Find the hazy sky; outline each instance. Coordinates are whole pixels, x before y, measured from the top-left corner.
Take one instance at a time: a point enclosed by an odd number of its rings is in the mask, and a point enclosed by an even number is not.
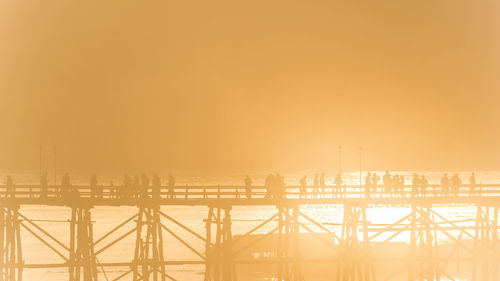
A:
[[[60,169],[72,171],[162,171],[170,169],[207,170],[266,170],[337,169],[337,146],[343,144],[346,169],[357,169],[357,146],[363,144],[366,167],[372,169],[500,169],[500,2],[495,0],[343,1],[119,1],[0,1],[0,169],[38,169],[38,144],[45,144],[44,165],[50,165],[52,147],[57,144]]]

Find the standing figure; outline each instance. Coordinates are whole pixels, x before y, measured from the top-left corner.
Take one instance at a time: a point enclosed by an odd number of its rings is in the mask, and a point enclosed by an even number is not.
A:
[[[343,182],[340,173],[337,173],[336,177],[335,178],[335,190],[334,195],[338,195],[336,196],[340,197],[342,196],[342,186]]]
[[[265,187],[266,191],[265,198],[271,198],[273,194],[273,188],[274,176],[271,174],[270,174],[266,177],[265,182]]]
[[[459,196],[460,187],[461,185],[461,181],[458,174],[456,174],[452,177],[451,182],[452,192],[454,196]]]
[[[449,177],[448,179],[446,172],[441,179],[441,188],[442,196],[446,197],[447,196],[449,195]]]
[[[367,175],[365,178],[364,195],[365,198],[369,198],[370,197],[371,185],[372,187],[371,180],[371,174],[369,171]]]
[[[286,187],[284,181],[284,177],[277,173],[275,177],[275,186],[276,198],[286,198]]]
[[[152,195],[153,199],[160,199],[161,195],[161,180],[159,176],[155,173],[153,176],[152,181]]]
[[[469,178],[469,196],[472,197],[476,197],[476,179],[475,174],[473,171],[471,175]]]
[[[313,193],[313,197],[316,197],[319,193],[319,175],[317,174],[315,174],[314,177]]]
[[[426,193],[428,185],[428,181],[425,176],[426,175],[421,175],[420,180],[420,193],[422,197],[426,197]]]
[[[419,182],[420,180],[418,174],[414,173],[413,176],[412,180],[411,195],[413,197],[417,197],[418,194],[419,184],[420,186]]]
[[[73,192],[73,190],[71,190],[71,185],[69,175],[66,171],[62,178],[60,195],[64,198],[68,198]]]
[[[114,182],[112,181],[110,181],[109,186],[109,191],[108,198],[118,198],[118,194],[116,188],[114,186]]]
[[[399,194],[400,198],[403,198],[405,195],[405,177],[402,175],[400,175],[399,178]]]
[[[99,191],[97,190],[98,188],[97,178],[95,174],[91,176],[90,183],[90,197],[93,199],[98,197],[102,198],[102,190]]]
[[[136,174],[133,179],[131,189],[127,190],[128,194],[128,196],[126,197],[133,198],[139,198],[140,191],[139,193],[140,183],[139,176]]]
[[[305,198],[307,193],[307,179],[305,174],[300,180],[300,184],[299,197],[301,198]]]
[[[252,179],[247,175],[244,180],[246,196],[249,200],[251,198],[252,192]]]
[[[170,173],[169,172],[168,179],[168,197],[173,199],[174,197],[175,199],[175,177]]]

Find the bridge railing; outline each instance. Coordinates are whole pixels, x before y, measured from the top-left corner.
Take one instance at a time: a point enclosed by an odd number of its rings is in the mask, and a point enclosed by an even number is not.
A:
[[[176,186],[172,189],[167,186],[155,187],[151,186],[143,187],[99,185],[93,186],[86,185],[56,186],[26,185],[0,186],[0,198],[64,198],[69,197],[107,199],[142,198],[181,199],[223,199],[274,198],[278,197],[291,199],[296,198],[407,198],[416,197],[434,198],[449,197],[500,197],[500,184],[494,184],[462,185],[458,188],[446,187],[431,184],[424,187],[413,187],[408,185],[387,187],[382,185],[368,187],[356,185],[330,186],[317,187],[309,186],[305,190],[298,186],[287,186],[281,191],[263,186],[253,186],[249,189],[244,186],[214,185],[209,186],[195,185]]]

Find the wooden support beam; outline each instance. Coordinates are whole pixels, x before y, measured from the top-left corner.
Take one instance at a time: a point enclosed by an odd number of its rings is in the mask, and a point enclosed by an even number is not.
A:
[[[231,218],[231,207],[227,206],[222,207],[210,207],[209,213],[206,222],[207,239],[206,244],[206,262],[205,281],[236,281],[236,267],[234,261],[234,256],[237,252],[233,251],[232,223]],[[215,233],[212,232],[212,224],[215,224]],[[214,233],[216,237],[212,237]],[[213,244],[211,240],[215,240]]]
[[[336,281],[372,281],[376,278],[374,269],[371,258],[371,252],[369,243],[370,239],[368,235],[368,224],[366,216],[366,205],[344,205],[343,212],[343,219],[341,235],[341,239],[339,243],[339,248],[337,252],[338,259]],[[361,226],[362,226],[362,241],[358,235]]]
[[[1,255],[0,262],[0,281],[22,281],[23,266],[23,262],[20,231],[19,206],[10,206],[6,207],[0,207],[0,251]]]
[[[72,207],[72,215],[70,223],[70,257],[68,261],[69,277],[69,281],[98,281],[98,276],[96,255],[94,251],[93,234],[93,230],[90,209],[85,207]]]
[[[137,217],[136,228],[136,241],[134,259],[132,263],[133,281],[158,281],[165,281],[167,277],[163,249],[163,236],[161,219],[158,205],[152,207],[146,206],[140,206]]]

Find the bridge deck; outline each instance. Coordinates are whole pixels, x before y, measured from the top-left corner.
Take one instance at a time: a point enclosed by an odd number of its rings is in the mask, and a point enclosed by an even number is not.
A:
[[[443,204],[463,203],[495,205],[500,203],[500,184],[485,184],[472,187],[465,185],[454,191],[448,190],[444,192],[439,185],[429,185],[425,189],[413,190],[411,186],[406,186],[391,192],[387,192],[382,185],[374,192],[366,192],[365,187],[353,186],[343,186],[339,189],[332,186],[325,186],[318,191],[309,185],[306,192],[300,192],[299,186],[287,186],[281,196],[268,195],[264,186],[253,186],[249,192],[242,186],[177,186],[171,191],[165,185],[153,192],[153,187],[134,189],[127,189],[122,186],[101,186],[75,185],[70,187],[30,185],[0,186],[0,205],[43,205],[64,206],[81,205],[104,206],[134,206],[146,204],[197,206],[223,205],[238,206],[293,204],[291,205],[324,204]]]

